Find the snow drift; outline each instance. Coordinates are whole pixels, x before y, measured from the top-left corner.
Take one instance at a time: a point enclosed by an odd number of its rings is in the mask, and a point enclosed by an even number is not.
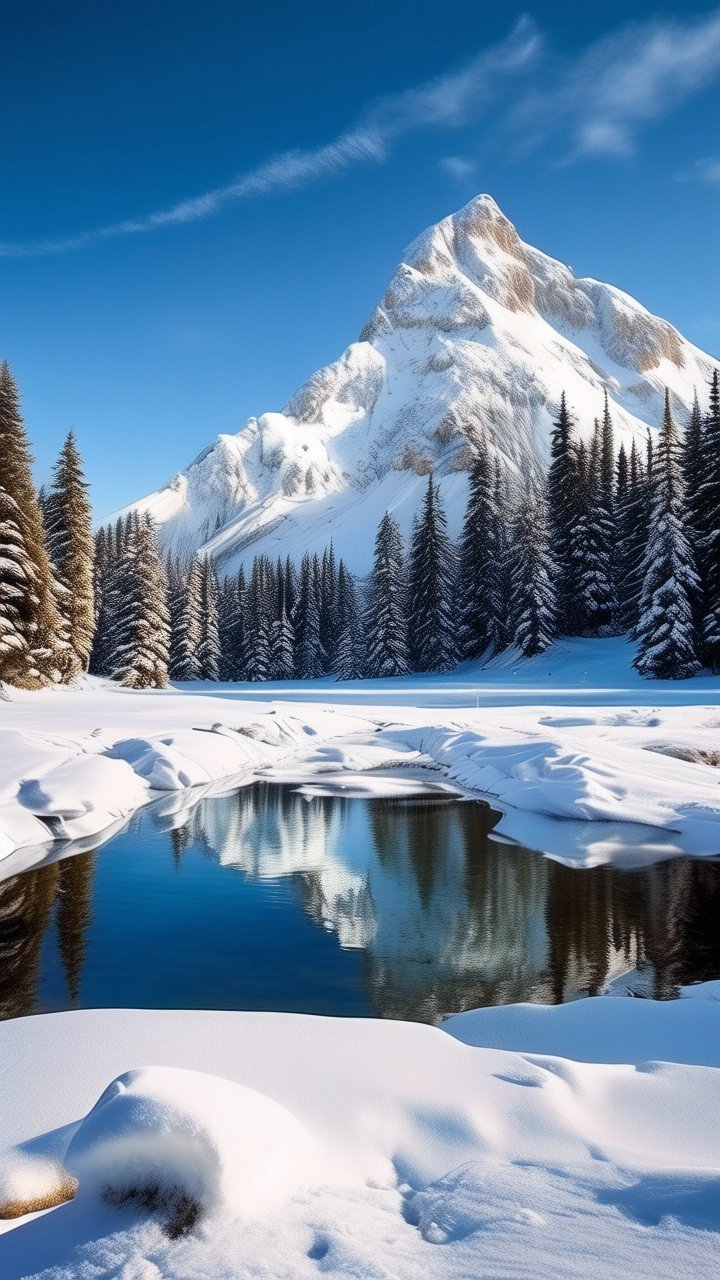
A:
[[[439,474],[453,532],[461,519],[473,439],[482,427],[495,451],[512,470],[541,463],[547,455],[550,423],[563,389],[586,432],[601,412],[606,392],[619,439],[644,443],[647,428],[661,423],[663,389],[668,386],[681,418],[712,371],[712,360],[621,290],[594,280],[576,278],[570,268],[525,243],[489,195],[482,195],[426,231],[408,248],[385,293],[359,337],[336,362],[316,372],[282,410],[250,418],[236,435],[222,435],[164,488],[136,504],[153,515],[167,544],[184,553],[201,548],[227,571],[259,551],[282,554],[322,549],[331,539],[352,570],[367,572],[376,525],[385,508],[392,509],[407,531],[428,470]]]
[[[720,1073],[715,1066],[720,1006],[716,1000],[688,1000],[692,1036],[673,1003],[596,998],[545,1011],[545,1050],[523,1006],[478,1011],[459,1025],[481,1043],[486,1020],[493,1047],[470,1047],[440,1029],[388,1020],[322,1018],[283,1014],[112,1010],[43,1015],[0,1024],[0,1094],[16,1101],[0,1113],[0,1146],[18,1141],[6,1164],[56,1152],[79,1178],[77,1198],[34,1221],[0,1223],[0,1270],[5,1280],[35,1275],[62,1280],[81,1275],[190,1278],[354,1276],[378,1280],[426,1275],[438,1280],[462,1280],[479,1275],[609,1280],[623,1274],[642,1280],[715,1277],[718,1252]],[[138,1069],[116,1079],[78,1128],[77,1117],[127,1061],[148,1064],[162,1059],[169,1066]],[[605,1032],[608,1062],[572,1061],[573,1046],[597,1043]],[[663,1045],[670,1061],[647,1061],[641,1054]],[[201,1205],[204,1214],[189,1224],[187,1202]],[[146,1195],[127,1201],[127,1186],[145,1187]],[[640,1011],[644,1027],[639,1037],[631,1022]],[[502,1012],[504,1025],[492,1028],[490,1015]]]

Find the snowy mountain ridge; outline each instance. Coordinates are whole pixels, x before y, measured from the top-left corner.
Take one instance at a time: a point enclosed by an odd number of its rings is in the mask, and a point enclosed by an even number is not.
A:
[[[664,387],[669,387],[681,422],[710,376],[714,361],[620,289],[588,278],[576,278],[569,267],[525,243],[491,197],[482,195],[426,231],[411,244],[359,338],[333,363],[315,372],[282,410],[251,418],[236,435],[222,435],[166,486],[133,506],[154,516],[165,545],[187,554],[195,549],[212,555],[224,573],[262,550],[274,556],[323,549],[330,539],[354,571],[368,571],[377,521],[390,508],[407,532],[428,471],[438,474],[453,533],[462,520],[474,436],[483,429],[492,448],[516,472],[541,465],[547,456],[551,421],[563,389],[581,430],[588,433],[607,393],[618,439],[644,441],[647,431],[661,422]]]

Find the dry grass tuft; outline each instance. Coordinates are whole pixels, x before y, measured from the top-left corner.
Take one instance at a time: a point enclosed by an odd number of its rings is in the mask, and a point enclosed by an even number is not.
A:
[[[0,1202],[0,1219],[4,1220],[17,1218],[32,1213],[56,1207],[74,1199],[77,1191],[78,1181],[70,1175],[63,1171],[63,1175],[55,1185],[41,1194]]]

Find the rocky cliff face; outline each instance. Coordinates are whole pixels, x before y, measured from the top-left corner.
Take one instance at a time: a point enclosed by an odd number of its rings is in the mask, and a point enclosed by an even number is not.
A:
[[[617,287],[575,277],[568,267],[526,244],[490,196],[482,195],[422,234],[408,249],[360,337],[337,361],[316,372],[282,411],[251,418],[235,436],[222,436],[164,488],[136,505],[154,515],[166,544],[185,552],[198,549],[212,553],[225,571],[262,550],[274,555],[322,548],[331,539],[356,572],[368,570],[377,520],[387,507],[408,527],[427,472],[438,474],[454,530],[461,521],[473,441],[480,430],[509,467],[518,472],[541,465],[547,455],[551,420],[563,389],[582,429],[589,431],[607,392],[618,438],[641,438],[661,421],[663,389],[668,385],[680,420],[689,410],[695,390],[709,379],[713,361]]]

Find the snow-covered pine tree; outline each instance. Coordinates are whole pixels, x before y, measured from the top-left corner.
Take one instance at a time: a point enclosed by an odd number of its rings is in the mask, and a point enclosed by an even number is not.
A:
[[[114,678],[126,687],[137,689],[164,688],[167,684],[170,635],[170,620],[167,599],[167,582],[164,563],[158,551],[153,524],[149,514],[140,517],[135,514],[131,518],[128,536],[123,556],[123,597],[119,620],[119,630],[122,638],[116,654]]]
[[[495,640],[493,624],[498,590],[498,565],[496,493],[495,473],[483,435],[479,435],[475,443],[475,455],[470,469],[468,501],[458,549],[458,599],[459,609],[458,644],[459,656],[466,658],[479,657]]]
[[[409,571],[409,655],[412,668],[417,671],[447,672],[458,660],[452,598],[455,572],[455,556],[447,532],[447,522],[438,487],[430,474],[419,520],[413,534]]]
[[[55,466],[52,484],[44,498],[43,507],[48,551],[55,574],[64,590],[58,595],[58,606],[63,619],[65,636],[75,657],[72,665],[78,670],[88,670],[95,626],[93,565],[94,561],[94,541],[92,531],[92,516],[89,492],[74,434],[71,429],[66,438]]]
[[[233,678],[239,681],[247,680],[248,660],[248,654],[246,616],[247,587],[244,569],[241,565],[238,572],[236,582],[237,614],[237,626],[235,646],[235,674]]]
[[[106,595],[114,550],[114,537],[111,525],[100,527],[95,536],[93,572],[94,627],[93,642],[90,659],[89,669],[93,674],[102,675],[108,674],[106,667],[106,657],[109,644],[109,628],[106,603]]]
[[[26,683],[29,662],[29,648],[25,623],[26,599],[33,590],[34,570],[22,536],[17,503],[0,483],[0,680],[13,684]]]
[[[324,658],[323,665],[325,674],[334,670],[338,638],[338,571],[332,541],[323,554],[320,578],[320,635]]]
[[[609,407],[607,390],[604,397],[604,405],[603,416],[600,427],[600,442],[599,485],[603,506],[611,523],[614,515],[615,487],[616,474],[615,467],[614,432]]]
[[[361,614],[356,587],[353,576],[346,568],[341,559],[338,570],[338,619],[339,631],[334,670],[339,680],[354,680],[363,678],[365,670],[365,645]]]
[[[295,671],[295,637],[294,628],[289,616],[286,603],[286,579],[285,568],[279,560],[276,573],[276,601],[273,620],[270,627],[269,658],[270,678],[274,680],[291,680]]]
[[[579,457],[584,458],[579,467],[579,512],[571,536],[574,589],[576,593],[575,616],[580,634],[607,635],[612,633],[614,614],[616,610],[613,564],[613,543],[615,534],[612,518],[606,507],[608,482],[604,472],[603,428],[596,420],[592,443],[587,455],[578,450]]]
[[[57,608],[55,583],[47,551],[43,520],[31,472],[32,459],[26,429],[20,410],[19,393],[8,365],[5,361],[0,368],[0,482],[6,496],[3,501],[9,563],[5,594],[11,591],[10,582],[18,583],[17,570],[21,564],[26,588],[15,602],[17,610],[11,625],[9,611],[4,625],[6,633],[6,658],[0,670],[0,678],[12,683],[34,687],[60,678],[67,650],[61,639],[61,622]],[[19,644],[7,649],[10,625],[19,632]],[[0,580],[5,571],[0,567]]]
[[[237,679],[238,659],[238,644],[239,610],[237,582],[235,578],[225,577],[219,582],[218,593],[218,633],[220,653],[219,670],[219,679],[225,681],[233,681]]]
[[[408,647],[407,598],[405,576],[405,559],[403,543],[399,528],[387,511],[381,519],[376,538],[371,584],[366,614],[367,660],[367,675],[374,678],[404,675],[409,673]]]
[[[246,679],[253,681],[267,681],[270,677],[270,643],[271,615],[270,602],[272,586],[271,566],[266,556],[262,555],[254,557],[251,575],[246,594],[245,613]]]
[[[716,672],[720,672],[720,377],[716,369],[711,382],[709,410],[702,433],[702,479],[694,512],[696,523],[702,591],[702,627],[700,644],[703,661]]]
[[[574,422],[568,409],[565,392],[562,392],[558,414],[552,425],[547,491],[548,521],[556,573],[557,614],[559,634],[574,635],[578,629],[577,600],[577,547],[574,535],[576,523],[580,515],[580,480],[577,449],[574,439]]]
[[[181,681],[202,679],[202,668],[200,658],[200,649],[202,638],[202,570],[199,558],[193,554],[187,565],[183,606],[180,615],[173,664],[173,678]]]
[[[690,417],[686,427],[682,443],[682,463],[686,510],[689,528],[695,531],[701,509],[700,494],[703,478],[703,420],[698,397],[696,392]]]
[[[653,501],[649,535],[643,563],[644,576],[639,605],[639,620],[635,634],[638,643],[634,664],[641,674],[650,678],[677,679],[690,677],[700,666],[696,655],[693,616],[693,598],[698,589],[698,580],[688,539],[684,498],[681,451],[676,428],[671,411],[669,394],[666,390],[664,419],[651,476]]]
[[[168,586],[168,605],[170,620],[170,643],[168,673],[171,679],[180,679],[180,640],[183,612],[185,600],[185,584],[186,572],[179,555],[172,552],[167,555],[166,566],[166,574]]]
[[[634,439],[631,448],[628,469],[627,488],[624,496],[617,504],[618,557],[617,588],[617,624],[620,632],[634,631],[638,621],[640,596],[644,576],[643,567],[649,525],[651,481],[647,475],[641,454]]]
[[[216,682],[219,678],[221,656],[219,629],[218,582],[214,565],[209,556],[204,556],[200,562],[200,635],[198,655],[198,663],[200,671],[200,679]]]
[[[545,504],[528,489],[521,499],[513,528],[512,545],[512,582],[509,609],[511,641],[526,658],[544,652],[555,640],[557,633],[556,597],[553,582],[554,577]]]
[[[288,616],[292,621],[299,591],[297,570],[289,555],[285,562],[284,575],[285,587],[286,609]]]
[[[511,548],[510,527],[511,498],[507,475],[503,471],[500,460],[496,458],[494,485],[494,510],[492,539],[495,561],[492,580],[493,594],[490,601],[491,641],[498,652],[505,648],[510,641],[508,615],[508,604],[511,588]]]
[[[300,679],[316,679],[324,673],[325,657],[320,634],[320,585],[317,558],[312,559],[306,553],[301,562],[298,597],[294,618],[295,640],[295,672]]]

